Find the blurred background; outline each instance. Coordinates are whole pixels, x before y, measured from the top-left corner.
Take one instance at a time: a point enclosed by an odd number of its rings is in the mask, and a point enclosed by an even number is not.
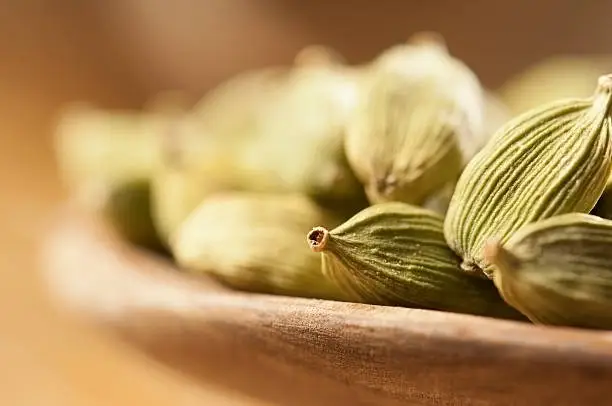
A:
[[[139,108],[151,96],[163,90],[184,89],[195,101],[218,82],[246,69],[291,62],[297,51],[307,44],[322,43],[337,49],[351,63],[367,62],[386,47],[405,40],[413,31],[434,30],[444,35],[453,54],[466,62],[489,88],[496,89],[515,74],[543,58],[558,54],[612,54],[609,17],[612,12],[612,1],[517,0],[510,2],[436,0],[427,2],[395,0],[379,1],[355,0],[351,2],[259,0],[89,0],[0,0],[0,214],[1,234],[0,327],[0,392],[3,404],[36,404],[39,395],[50,401],[43,404],[145,404],[170,404],[219,395],[201,404],[256,404],[244,399],[188,384],[169,374],[157,375],[143,360],[118,348],[102,346],[94,335],[51,312],[37,280],[37,246],[63,197],[54,167],[51,137],[58,111],[66,102],[86,100],[102,108]],[[119,370],[136,382],[127,390],[116,377]],[[161,380],[168,382],[164,394],[155,390]]]

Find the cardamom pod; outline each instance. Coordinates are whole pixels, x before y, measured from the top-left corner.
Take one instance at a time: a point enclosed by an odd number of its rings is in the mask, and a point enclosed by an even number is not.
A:
[[[398,202],[378,204],[365,209],[331,231],[323,227],[316,227],[307,235],[307,242],[313,251],[321,253],[323,273],[343,290],[352,301],[373,304],[415,307],[506,318],[521,318],[518,313],[504,303],[493,285],[488,281],[471,277],[460,270],[459,259],[446,245],[443,233],[443,218],[434,212],[418,207]]]
[[[346,155],[354,171],[364,186],[371,202],[398,201],[419,204],[449,183],[456,182],[476,143],[480,147],[483,123],[483,92],[476,76],[461,62],[450,55],[441,39],[420,34],[406,44],[395,46],[384,52],[372,63],[363,82],[360,100],[352,119],[349,123],[345,144]]]
[[[157,250],[162,250],[163,246],[152,219],[151,198],[151,185],[149,180],[145,179],[136,179],[134,180],[122,182],[106,192],[108,194],[99,210],[105,219],[106,218],[118,233],[123,236],[126,240],[138,245]]]
[[[495,94],[490,91],[485,91],[484,118],[484,126],[480,137],[465,145],[464,153],[464,157],[472,157],[483,147],[490,136],[510,118],[508,110]],[[434,211],[440,214],[445,215],[448,209],[456,184],[456,182],[451,182],[437,191],[423,202],[421,206]]]
[[[234,142],[229,138],[214,137],[201,131],[198,124],[190,114],[176,119],[162,136],[161,155],[160,163],[154,172],[152,179],[152,206],[154,223],[163,241],[167,244],[178,227],[204,198],[218,192],[239,189],[241,185],[236,181],[238,168],[233,165],[230,154]]]
[[[506,301],[524,314],[535,323],[602,329],[612,329],[612,255],[610,249],[612,245],[612,221],[586,214],[572,213],[553,217],[524,226],[519,230],[503,246],[498,240],[490,240],[485,247],[485,258],[495,266],[493,281]]]
[[[200,128],[196,129],[206,134],[213,134],[219,137],[226,137],[235,142],[251,139],[253,133],[257,132],[262,122],[262,117],[268,117],[268,110],[273,107],[282,93],[290,73],[290,68],[282,66],[276,66],[243,72],[222,82],[209,91],[205,95],[192,109],[191,115]]]
[[[261,133],[261,124],[269,109],[276,99],[288,73],[288,69],[279,66],[242,73],[220,84],[209,92],[205,96],[191,111],[177,118],[162,136],[161,163],[156,169],[152,182],[153,204],[153,213],[156,226],[165,242],[169,241],[172,234],[205,197],[217,192],[242,188],[247,181],[261,172],[249,174],[235,163],[238,152],[246,148],[256,134]]]
[[[348,68],[331,63],[307,62],[302,60],[283,75],[262,74],[236,78],[221,86],[224,91],[214,91],[192,113],[182,119],[168,136],[164,148],[165,157],[154,181],[155,216],[160,230],[168,238],[186,217],[209,194],[221,190],[239,190],[266,193],[292,193],[305,194],[330,207],[361,208],[368,204],[360,184],[353,174],[344,155],[343,140],[346,122],[357,100],[357,89],[354,72],[348,72]],[[246,97],[238,90],[245,86]]]
[[[357,76],[355,71],[332,60],[327,63],[308,63],[296,64],[290,74],[280,101],[273,109],[273,115],[265,117],[262,133],[240,160],[242,166],[246,166],[250,172],[262,171],[261,167],[270,172],[282,171],[282,177],[267,175],[267,179],[276,179],[276,188],[307,194],[316,198],[326,199],[341,202],[351,201],[362,196],[361,185],[354,175],[345,157],[343,142],[347,123],[357,103],[358,97]]]
[[[242,290],[276,294],[342,300],[344,296],[337,287],[321,274],[319,258],[304,245],[303,238],[313,223],[321,222],[333,226],[341,221],[322,209],[307,197],[292,194],[272,195],[243,192],[235,192],[215,195],[204,200],[179,228],[171,240],[172,251],[179,265],[190,272],[210,275],[231,287]]]
[[[159,136],[168,122],[169,117],[161,112],[106,111],[81,104],[68,107],[61,116],[55,133],[55,149],[61,179],[67,187],[78,207],[101,215],[126,239],[137,244],[158,249],[161,245],[151,216],[150,197],[150,179],[160,159],[160,151]]]
[[[499,238],[502,244],[523,225],[557,215],[572,212],[589,212],[594,206],[603,190],[610,171],[612,148],[610,108],[612,97],[612,76],[603,76],[599,80],[595,95],[589,99],[569,99],[549,104],[519,116],[504,125],[466,167],[457,184],[445,220],[445,237],[450,247],[463,259],[462,268],[469,273],[491,276],[492,268],[483,258],[483,247],[488,238]]]
[[[76,188],[83,183],[93,179],[110,180],[149,176],[159,161],[160,151],[158,136],[168,122],[168,118],[160,114],[130,111],[105,111],[89,105],[79,103],[67,106],[60,115],[55,134],[55,150],[62,181],[70,188]]]

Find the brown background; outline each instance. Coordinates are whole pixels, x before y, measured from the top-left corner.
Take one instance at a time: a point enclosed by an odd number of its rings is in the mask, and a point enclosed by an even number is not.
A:
[[[1,396],[21,396],[19,404],[29,404],[37,393],[64,404],[82,404],[87,399],[107,400],[109,404],[167,403],[190,393],[180,382],[167,383],[165,395],[155,392],[163,376],[122,350],[107,349],[90,334],[73,331],[70,323],[51,314],[38,288],[36,276],[36,244],[62,195],[54,173],[50,136],[58,107],[71,100],[90,100],[105,108],[137,107],[158,90],[181,88],[198,98],[205,89],[242,69],[289,61],[300,47],[312,43],[326,43],[340,50],[352,63],[369,59],[384,47],[407,38],[412,32],[423,29],[440,31],[446,37],[452,52],[467,62],[490,88],[500,85],[505,78],[545,56],[560,53],[612,52],[609,16],[612,11],[612,1],[515,1],[506,3],[487,1],[322,1],[179,0],[171,2],[160,0],[83,1],[75,0],[5,0],[0,2],[0,192],[1,258],[0,307],[0,387]],[[127,392],[117,371],[125,371],[137,381]],[[214,395],[209,392],[193,392],[193,397]],[[112,378],[115,384],[103,384]]]

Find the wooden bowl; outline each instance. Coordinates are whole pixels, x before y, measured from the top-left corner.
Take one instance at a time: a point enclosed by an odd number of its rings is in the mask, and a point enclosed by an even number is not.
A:
[[[180,273],[170,262],[122,242],[95,219],[68,211],[60,215],[44,246],[44,268],[50,290],[57,302],[114,332],[152,357],[194,378],[221,385],[267,401],[290,405],[388,405],[411,404],[438,405],[609,405],[612,393],[612,334],[574,329],[537,326],[524,323],[431,311],[241,293],[227,290],[205,278],[196,278]]]

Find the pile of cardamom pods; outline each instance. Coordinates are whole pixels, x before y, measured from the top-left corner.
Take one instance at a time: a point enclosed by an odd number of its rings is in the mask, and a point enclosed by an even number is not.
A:
[[[612,75],[587,76],[591,94],[543,101],[517,113],[499,94],[482,87],[477,76],[450,52],[441,35],[423,32],[387,49],[365,65],[350,65],[335,51],[323,46],[309,46],[299,52],[291,66],[275,66],[239,74],[207,93],[199,103],[189,106],[171,95],[162,95],[142,111],[107,111],[86,105],[72,106],[63,112],[57,129],[56,148],[60,173],[76,204],[105,218],[124,238],[140,246],[168,252],[183,271],[209,275],[230,287],[247,291],[394,306],[403,306],[586,328],[612,329]],[[532,96],[525,90],[522,98],[505,89],[523,104]]]

